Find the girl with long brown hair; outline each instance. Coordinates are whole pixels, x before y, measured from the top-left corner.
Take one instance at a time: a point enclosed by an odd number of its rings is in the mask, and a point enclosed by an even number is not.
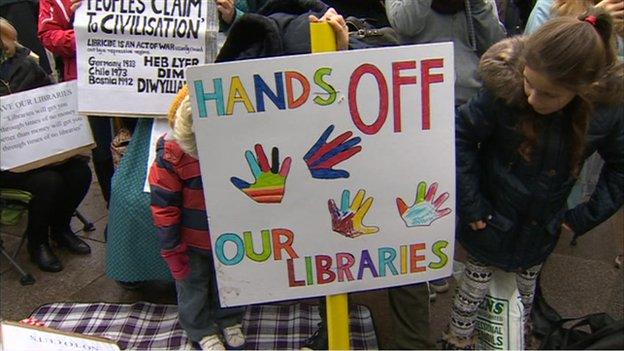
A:
[[[611,16],[600,9],[593,9],[577,18],[568,16],[552,19],[530,36],[512,38],[494,45],[481,59],[479,70],[485,87],[466,104],[458,108],[456,114],[456,141],[459,221],[457,239],[469,254],[464,274],[454,297],[449,330],[443,334],[444,348],[472,349],[475,344],[474,330],[477,310],[487,291],[494,268],[516,273],[516,281],[524,309],[525,332],[530,333],[530,314],[537,276],[543,263],[555,247],[562,230],[583,234],[615,213],[624,203],[624,123],[621,84],[623,66],[617,60],[610,42],[613,28]],[[605,166],[591,200],[572,209],[567,209],[566,200],[582,164],[586,149],[598,151],[605,160]]]

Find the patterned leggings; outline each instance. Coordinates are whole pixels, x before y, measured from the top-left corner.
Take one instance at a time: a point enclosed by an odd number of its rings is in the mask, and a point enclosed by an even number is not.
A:
[[[473,335],[478,308],[484,299],[493,274],[493,267],[485,265],[471,257],[469,257],[465,265],[464,273],[454,296],[449,331],[451,336],[461,339],[471,338]],[[524,307],[523,321],[526,323],[531,312],[535,292],[537,276],[543,265],[539,264],[516,274],[516,280],[522,303]]]

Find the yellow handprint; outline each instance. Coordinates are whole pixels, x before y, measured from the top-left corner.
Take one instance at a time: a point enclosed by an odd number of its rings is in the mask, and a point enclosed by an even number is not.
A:
[[[342,194],[340,210],[336,205],[333,199],[328,200],[329,211],[332,217],[332,229],[336,232],[350,238],[357,237],[361,235],[373,234],[379,232],[379,228],[375,226],[367,226],[363,224],[364,217],[372,206],[374,198],[370,197],[364,200],[365,196],[365,190],[360,189],[349,207],[350,190],[344,190]]]

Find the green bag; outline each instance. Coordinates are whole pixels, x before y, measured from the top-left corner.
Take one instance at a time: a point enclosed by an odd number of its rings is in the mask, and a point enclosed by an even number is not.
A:
[[[32,198],[32,194],[26,191],[15,189],[0,189],[0,224],[5,225],[18,225],[22,215],[27,209],[29,203]]]

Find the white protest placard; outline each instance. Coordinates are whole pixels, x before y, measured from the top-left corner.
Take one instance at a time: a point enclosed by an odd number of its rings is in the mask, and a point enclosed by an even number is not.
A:
[[[28,350],[51,351],[116,351],[121,350],[114,341],[103,338],[61,331],[49,328],[34,326],[7,321],[2,321],[0,325],[1,347],[3,351],[23,351]]]
[[[229,306],[334,294],[416,283],[449,276],[452,271],[455,220],[454,79],[452,43],[437,44],[282,57],[191,67],[187,71],[217,278],[222,306]]]
[[[80,93],[78,106],[80,113],[91,115],[158,117],[166,115],[170,102],[185,81],[184,73],[186,67],[212,61],[216,48],[216,35],[218,28],[215,3],[211,0],[183,0],[179,1],[157,0],[84,0],[76,13],[74,28],[76,33],[78,81]]]
[[[89,148],[94,142],[88,122],[85,117],[78,114],[76,107],[76,81],[71,81],[52,85],[0,97],[0,165],[2,170],[17,170],[22,171],[35,168],[67,158],[84,148]]]
[[[147,174],[149,175],[150,168],[156,157],[156,147],[159,139],[165,134],[171,131],[168,120],[166,119],[155,119],[153,122],[151,131],[148,156],[146,168],[147,170]],[[151,191],[149,181],[149,176],[146,176],[145,179],[143,191],[148,193]]]

